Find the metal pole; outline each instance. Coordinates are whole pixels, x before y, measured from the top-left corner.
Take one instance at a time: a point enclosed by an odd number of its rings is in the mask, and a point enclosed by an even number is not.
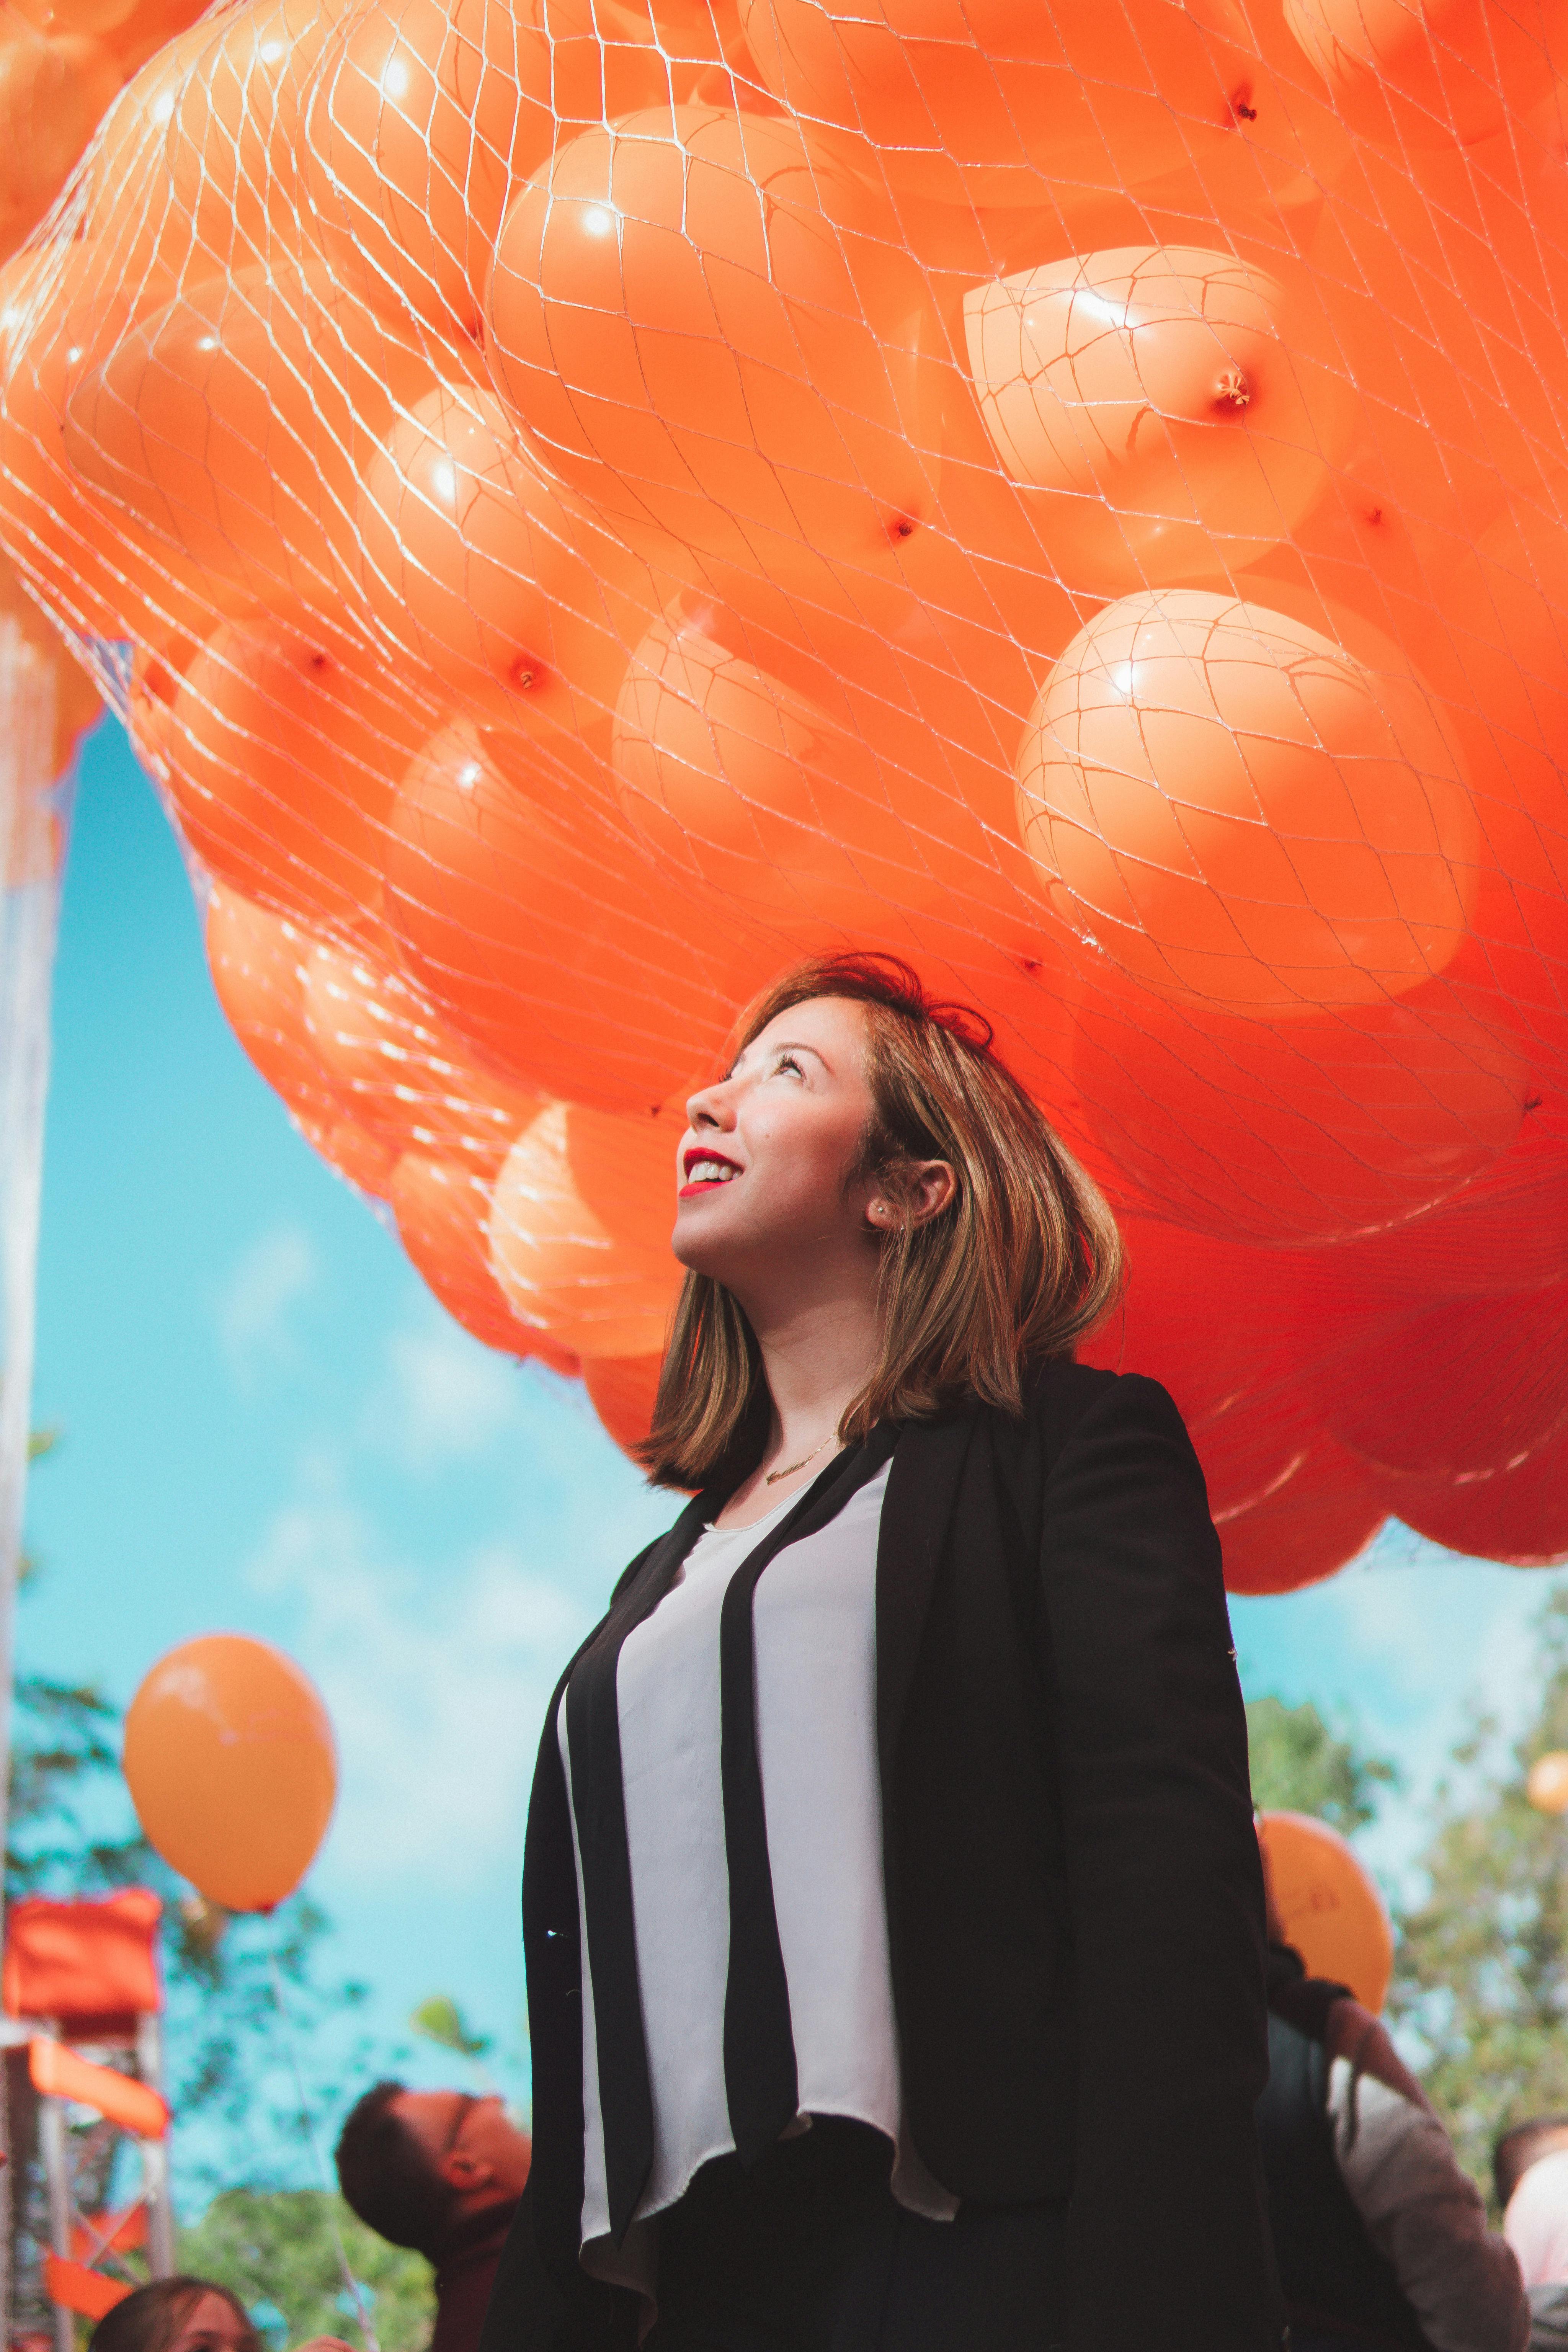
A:
[[[0,1854],[7,1830],[15,1613],[30,1429],[37,1252],[41,1190],[43,1129],[49,1053],[49,1003],[67,810],[49,793],[56,741],[57,661],[29,643],[14,617],[0,616]],[[0,2230],[0,2342],[9,2341],[11,2232]],[[47,2102],[58,2119],[49,2128],[64,2131],[57,2102]]]
[[[148,2204],[148,2250],[150,2275],[155,2279],[173,2275],[174,2269],[170,2142],[164,2140],[142,2142],[145,2197]],[[137,2070],[142,2080],[162,2094],[163,2081],[161,2020],[154,2014],[145,2014],[137,2019]]]
[[[46,2095],[39,2100],[38,2139],[47,2186],[51,2250],[61,2261],[72,2258],[72,2200],[65,2102],[57,2096]],[[55,2352],[75,2352],[75,2323],[72,2312],[57,2302],[54,2306]]]

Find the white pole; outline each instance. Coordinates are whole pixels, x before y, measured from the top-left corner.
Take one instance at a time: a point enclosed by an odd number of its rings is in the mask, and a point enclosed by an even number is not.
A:
[[[0,1854],[5,1851],[8,1811],[15,1611],[28,1456],[44,1116],[48,1068],[50,988],[68,812],[49,792],[56,746],[57,660],[27,641],[14,616],[0,616]],[[0,2177],[0,2342],[9,2341],[10,2167]]]

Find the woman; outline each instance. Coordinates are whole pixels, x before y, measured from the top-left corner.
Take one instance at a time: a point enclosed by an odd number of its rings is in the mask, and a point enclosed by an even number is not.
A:
[[[174,2276],[150,2283],[128,2294],[98,2323],[91,2338],[92,2352],[261,2352],[260,2339],[244,2308],[228,2290],[195,2276]]]
[[[1077,1366],[1071,1348],[1114,1298],[1120,1250],[1109,1211],[966,1014],[931,1004],[906,967],[877,956],[810,965],[754,1008],[729,1076],[693,1096],[679,1151],[674,1252],[688,1269],[646,1455],[656,1482],[699,1491],[667,1535],[632,1563],[550,1706],[530,1808],[523,1900],[535,2088],[533,2173],[488,2319],[484,2348],[646,2346],[665,2352],[1274,2352],[1282,2341],[1251,2110],[1267,2075],[1263,1904],[1234,1652],[1201,1473],[1175,1409],[1158,1385]]]

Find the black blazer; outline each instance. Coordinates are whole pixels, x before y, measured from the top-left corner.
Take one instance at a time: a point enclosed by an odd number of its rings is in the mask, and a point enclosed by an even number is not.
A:
[[[960,2200],[989,2204],[1069,2197],[1071,2352],[1277,2352],[1284,2336],[1252,2110],[1268,2077],[1264,1903],[1250,1801],[1244,1713],[1204,1476],[1175,1407],[1158,1383],[1054,1360],[1037,1378],[1021,1421],[976,1404],[900,1432],[881,1517],[876,1586],[879,1725],[887,1915],[908,2124],[925,2165]],[[534,2074],[534,2171],[492,2302],[483,2352],[610,2352],[635,2344],[635,2298],[585,2279],[576,2259],[583,2183],[581,1942],[571,1825],[555,1728],[562,1679],[545,1722],[528,1822],[522,1907]],[[666,1537],[634,1561],[616,1591],[674,1570]]]

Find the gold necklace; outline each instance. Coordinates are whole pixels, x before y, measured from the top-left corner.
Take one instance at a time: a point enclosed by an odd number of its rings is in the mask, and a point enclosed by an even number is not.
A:
[[[764,1484],[776,1483],[805,1466],[826,1448],[837,1433],[831,1432],[812,1451],[794,1463],[764,1475]]]

